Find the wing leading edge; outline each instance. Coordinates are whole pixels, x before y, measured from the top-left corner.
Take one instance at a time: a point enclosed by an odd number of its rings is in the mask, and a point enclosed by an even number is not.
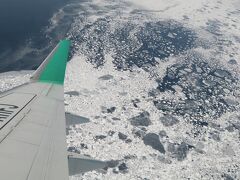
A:
[[[64,104],[64,99],[63,95],[64,91],[63,86],[67,59],[70,45],[69,41],[65,40],[60,42],[57,46],[41,65],[37,70],[29,83],[4,93],[0,95],[0,179],[35,180],[65,180],[69,178],[69,173],[73,175],[106,166],[105,162],[98,161],[86,158],[78,155],[68,154],[66,148],[66,128]]]

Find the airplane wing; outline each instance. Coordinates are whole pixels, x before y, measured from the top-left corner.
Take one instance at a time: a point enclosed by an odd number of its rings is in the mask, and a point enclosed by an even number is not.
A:
[[[106,163],[77,155],[67,153],[66,136],[66,128],[64,104],[64,91],[63,87],[66,65],[70,43],[68,40],[62,40],[57,46],[40,66],[33,76],[30,82],[19,87],[15,88],[0,95],[0,180],[68,180],[70,171],[70,175],[73,175],[95,169],[104,167]]]

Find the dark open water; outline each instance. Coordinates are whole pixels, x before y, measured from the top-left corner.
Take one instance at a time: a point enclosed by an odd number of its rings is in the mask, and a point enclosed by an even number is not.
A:
[[[16,70],[29,69],[35,69],[39,64],[41,60],[50,50],[42,50],[37,53],[30,50],[28,53],[25,53],[29,47],[29,41],[32,41],[31,45],[31,49],[33,48],[39,50],[46,46],[50,40],[46,36],[42,30],[49,24],[49,20],[57,10],[66,4],[69,0],[0,0],[0,72]]]

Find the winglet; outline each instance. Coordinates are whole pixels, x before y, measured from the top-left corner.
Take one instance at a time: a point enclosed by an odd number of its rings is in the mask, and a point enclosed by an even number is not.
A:
[[[34,74],[31,79],[33,81],[44,82],[58,84],[63,84],[65,75],[66,65],[68,57],[70,46],[70,41],[68,40],[62,40],[47,57],[44,61],[39,67]]]

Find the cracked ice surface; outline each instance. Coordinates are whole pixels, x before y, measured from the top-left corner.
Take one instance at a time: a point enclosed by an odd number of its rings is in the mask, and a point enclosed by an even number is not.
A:
[[[240,93],[239,89],[240,29],[240,5],[238,0],[221,1],[217,0],[178,1],[154,0],[145,1],[127,0],[114,1],[102,0],[81,2],[73,1],[59,12],[63,20],[73,17],[73,22],[67,36],[73,41],[72,58],[67,67],[65,86],[65,105],[66,111],[88,118],[91,122],[69,127],[67,136],[68,150],[87,155],[99,159],[108,161],[108,167],[103,170],[92,171],[69,179],[173,179],[240,179],[239,155],[240,151],[240,122],[239,103]],[[6,82],[20,82],[29,75],[9,76],[1,76],[1,87],[8,88],[13,85]]]

